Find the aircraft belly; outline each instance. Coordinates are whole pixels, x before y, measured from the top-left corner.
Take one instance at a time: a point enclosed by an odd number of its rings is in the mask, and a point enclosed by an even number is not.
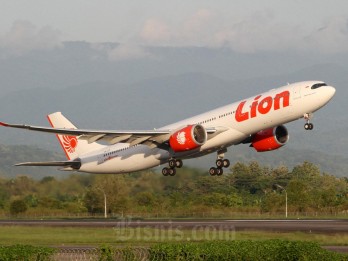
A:
[[[203,145],[198,149],[197,150],[178,153],[174,155],[174,157],[181,158],[193,158],[197,157],[201,155],[205,155],[216,151],[223,148],[226,148],[232,145],[237,144],[244,140],[249,136],[246,134],[234,129],[230,129],[210,139]]]
[[[227,145],[229,146],[238,143],[248,137],[247,136],[246,134],[235,129],[230,129],[226,131],[207,141],[201,148],[202,151],[206,150]]]
[[[86,172],[90,172],[104,174],[117,174],[133,172],[157,166],[165,162],[169,158],[169,154],[167,151],[158,149],[151,149],[146,146],[139,145],[143,148],[137,148],[137,151],[133,151],[129,148],[129,152],[125,151],[119,154],[113,155],[102,159],[86,162],[81,161],[83,163],[79,171]]]

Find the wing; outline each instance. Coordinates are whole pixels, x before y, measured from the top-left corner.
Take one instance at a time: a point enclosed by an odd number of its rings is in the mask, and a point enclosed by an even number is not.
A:
[[[48,133],[60,134],[62,135],[79,136],[79,139],[83,139],[88,141],[90,143],[98,141],[105,141],[110,144],[114,144],[122,142],[126,143],[130,143],[131,146],[138,144],[143,144],[147,145],[152,148],[157,147],[164,143],[168,141],[171,135],[175,131],[171,130],[130,130],[120,131],[98,130],[75,129],[55,128],[26,125],[16,124],[12,124],[0,122],[0,126],[16,128]],[[226,128],[205,128],[208,134],[208,139],[226,130]]]

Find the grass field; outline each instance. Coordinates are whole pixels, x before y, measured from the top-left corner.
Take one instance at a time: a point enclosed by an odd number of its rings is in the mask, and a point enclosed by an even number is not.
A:
[[[27,244],[45,246],[95,246],[107,244],[144,245],[151,244],[157,242],[174,242],[193,241],[216,240],[241,240],[250,239],[254,240],[277,239],[315,241],[322,245],[348,245],[348,234],[321,234],[297,232],[282,233],[254,231],[242,231],[238,232],[230,231],[196,230],[160,229],[144,228],[74,228],[64,227],[60,228],[52,227],[7,226],[2,226],[0,229],[0,245]]]

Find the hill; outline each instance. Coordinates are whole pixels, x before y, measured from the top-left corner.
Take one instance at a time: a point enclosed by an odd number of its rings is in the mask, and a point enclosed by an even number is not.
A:
[[[270,152],[258,153],[246,145],[242,145],[237,147],[232,147],[227,154],[226,157],[230,159],[232,164],[239,162],[246,163],[252,161],[257,161],[265,165],[272,167],[276,167],[282,165],[286,166],[290,169],[297,165],[301,164],[305,161],[311,162],[319,166],[322,172],[329,173],[338,177],[348,176],[348,158],[337,156],[306,150],[294,150],[290,148],[282,148],[276,151]],[[0,145],[0,175],[4,177],[14,177],[18,175],[25,175],[33,177],[35,179],[40,179],[46,176],[54,176],[59,178],[63,178],[72,173],[59,171],[54,167],[17,167],[13,166],[15,163],[31,161],[45,161],[64,160],[64,156],[62,152],[58,153],[31,146],[25,146],[21,145],[11,146]],[[198,168],[207,170],[207,177],[209,168],[214,165],[215,159],[215,154],[201,158],[188,160],[184,162],[185,166]],[[161,175],[159,170],[157,175]]]
[[[15,177],[18,175],[25,175],[30,176],[36,179],[41,179],[42,177],[54,175],[58,177],[63,176],[67,177],[67,173],[62,172],[52,168],[28,167],[15,167],[14,165],[15,163],[32,161],[44,161],[59,160],[63,160],[63,155],[35,147],[31,146],[25,146],[21,145],[11,146],[0,145],[0,176],[5,177]]]

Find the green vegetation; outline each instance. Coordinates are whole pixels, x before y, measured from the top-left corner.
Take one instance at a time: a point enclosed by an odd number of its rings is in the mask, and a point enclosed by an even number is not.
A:
[[[26,212],[27,210],[27,206],[25,201],[20,199],[18,199],[11,202],[10,207],[10,211],[11,215],[15,215]]]
[[[67,178],[59,180],[53,177],[46,176],[40,180],[35,180],[26,176],[18,176],[12,179],[0,178],[0,217],[28,217],[32,218],[55,217],[79,217],[102,216],[104,212],[104,195],[107,202],[107,212],[110,217],[166,217],[170,218],[179,217],[222,217],[235,218],[246,217],[275,218],[284,217],[285,209],[285,189],[288,197],[288,207],[289,217],[348,217],[348,179],[335,177],[325,173],[321,173],[318,167],[308,161],[296,166],[291,170],[284,166],[271,168],[252,161],[247,164],[237,163],[222,176],[211,177],[206,173],[196,169],[182,168],[175,177],[165,177],[152,171],[121,175],[100,175],[72,174]]]
[[[312,242],[308,242],[281,240],[272,240],[256,241],[248,240],[246,241],[213,241],[182,243],[161,243],[152,245],[148,247],[126,246],[128,247],[120,246],[103,245],[96,248],[92,248],[87,251],[82,249],[76,250],[72,253],[63,249],[56,249],[45,247],[36,247],[28,245],[17,245],[0,247],[0,260],[8,261],[13,260],[60,260],[61,254],[66,258],[73,260],[88,260],[164,260],[203,260],[269,260],[326,260],[330,261],[341,260],[348,260],[348,255],[335,253],[321,248],[319,244]]]
[[[116,227],[112,228],[60,227],[59,228],[51,227],[10,226],[0,226],[0,245],[26,244],[30,244],[38,246],[67,245],[71,246],[78,245],[99,246],[105,244],[119,244],[144,245],[162,242],[198,242],[216,239],[221,240],[254,240],[277,239],[292,240],[313,241],[323,245],[348,245],[348,234],[336,234],[332,233],[328,234],[317,233],[291,232],[275,232],[253,231],[217,231],[215,234],[212,230],[208,235],[204,230],[182,229],[160,229],[146,228],[142,229],[132,228],[126,228],[122,231],[121,229]]]
[[[0,260],[4,261],[21,260],[32,261],[30,260],[37,261],[51,260],[50,257],[54,254],[55,250],[55,249],[50,248],[46,247],[40,247],[28,245],[20,245],[16,244],[18,245],[6,246],[0,246]]]
[[[201,243],[163,243],[150,247],[150,260],[208,260],[278,260],[348,260],[347,256],[327,251],[321,248],[318,244],[310,242],[291,241],[279,240],[267,240],[263,241],[225,241],[221,242],[217,241],[209,241]]]

